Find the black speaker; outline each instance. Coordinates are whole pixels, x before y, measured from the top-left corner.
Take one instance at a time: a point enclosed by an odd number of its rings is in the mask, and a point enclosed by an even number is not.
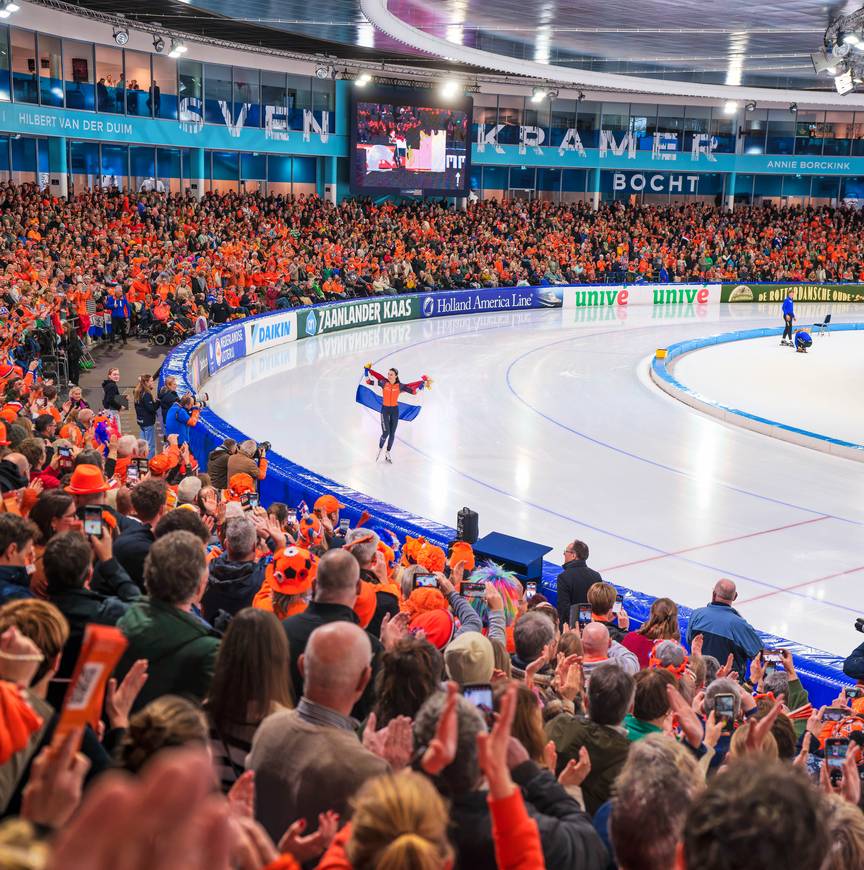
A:
[[[479,537],[479,518],[478,513],[472,510],[467,507],[463,507],[457,514],[457,521],[456,525],[457,535],[457,539],[473,545]]]

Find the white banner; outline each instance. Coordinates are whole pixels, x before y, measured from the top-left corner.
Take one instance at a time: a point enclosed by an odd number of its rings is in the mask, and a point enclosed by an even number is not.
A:
[[[680,305],[684,304],[707,305],[719,304],[721,285],[717,284],[668,284],[595,285],[569,286],[563,288],[563,308],[614,307],[640,305]]]
[[[253,320],[247,324],[246,351],[247,356],[272,347],[297,340],[297,315],[295,311],[286,311],[280,314],[274,314]]]

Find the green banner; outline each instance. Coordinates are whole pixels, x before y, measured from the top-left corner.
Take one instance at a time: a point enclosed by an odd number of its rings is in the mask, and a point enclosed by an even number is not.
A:
[[[297,312],[298,320],[298,339],[304,338],[345,329],[412,319],[416,319],[421,315],[417,295],[407,295],[403,297],[380,299],[367,299],[351,302],[320,306]]]
[[[721,302],[741,303],[748,302],[782,302],[790,289],[795,290],[795,302],[864,302],[864,284],[844,284],[838,285],[799,283],[781,284],[740,284],[722,284],[721,289]]]

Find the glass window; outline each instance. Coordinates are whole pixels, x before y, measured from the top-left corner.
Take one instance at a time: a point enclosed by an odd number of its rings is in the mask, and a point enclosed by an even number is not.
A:
[[[177,82],[178,68],[177,63],[174,59],[161,55],[152,55],[153,67],[153,76],[149,95],[150,109],[155,117],[166,119],[178,119],[178,103]]]
[[[178,93],[177,98],[180,117],[203,117],[204,112],[203,95],[203,63],[189,60],[179,60],[177,64],[178,84]],[[190,115],[184,115],[183,112],[190,112],[190,105],[198,106]],[[222,121],[221,112],[219,121]]]
[[[76,190],[96,188],[100,175],[99,166],[99,148],[98,143],[72,140],[69,144],[69,171],[72,176],[72,182]]]
[[[37,182],[37,139],[28,137],[12,137],[11,141],[12,159],[12,181],[17,184],[32,183]]]
[[[616,136],[616,140],[623,134],[629,131],[630,127],[629,105],[626,103],[602,103],[602,115],[600,128],[614,132]]]
[[[801,204],[805,204],[810,194],[810,176],[796,175],[795,176],[783,176],[783,195],[787,200],[787,204],[799,204],[788,201],[791,199],[800,199]]]
[[[841,179],[841,204],[849,204],[859,206],[864,202],[864,177],[845,177]],[[3,144],[0,144],[1,149]]]
[[[311,84],[308,76],[303,76],[287,74],[287,99],[291,129],[302,129],[302,109],[311,107]]]
[[[547,139],[548,145],[556,147],[561,144],[566,134],[566,130],[576,126],[576,116],[577,104],[575,100],[552,99],[550,103],[550,112],[549,133]]]
[[[708,134],[710,130],[711,107],[707,106],[700,106],[694,107],[688,106],[684,111],[684,115],[683,126],[684,134],[682,138],[681,150],[688,152],[692,151],[693,137],[698,134]]]
[[[157,176],[160,185],[159,189],[176,193],[182,191],[183,186],[182,182],[181,161],[182,149],[172,148],[156,148]]]
[[[39,59],[40,96],[42,105],[58,107],[62,107],[64,102],[61,40],[56,37],[43,34],[38,35]]]
[[[11,28],[12,72],[14,101],[38,104],[37,72],[35,46],[35,36],[33,32],[21,30],[17,28]]]
[[[241,189],[246,192],[253,192],[261,190],[267,175],[267,158],[265,154],[251,153],[240,153],[240,167]]]
[[[785,109],[773,109],[768,111],[766,154],[793,154],[795,141],[795,118]]]
[[[335,91],[333,79],[319,79],[316,77],[311,77],[312,97],[312,109],[315,111],[328,111],[332,114],[334,107],[334,97]]]
[[[216,192],[237,192],[239,188],[239,152],[211,152],[212,160],[212,173],[209,190]]]
[[[754,197],[780,197],[782,190],[782,176],[778,175],[758,175],[755,177],[754,192]]]
[[[600,114],[601,107],[599,103],[588,101],[580,101],[577,105],[577,112],[576,125],[582,144],[584,148],[596,148],[599,144]]]
[[[497,95],[487,94],[475,94],[474,99],[473,119],[474,124],[493,125],[497,124]]]
[[[506,126],[499,132],[498,141],[502,144],[519,144],[519,127],[523,122],[523,111],[525,103],[525,98],[521,96],[515,96],[499,95],[498,123]]]
[[[232,104],[232,69],[229,65],[209,64],[204,64],[205,104],[205,121],[209,123],[224,124],[225,120],[219,101],[225,102],[229,108]]]
[[[795,153],[817,155],[822,153],[824,125],[824,112],[801,111],[790,117],[796,122],[796,132]]]
[[[97,111],[106,113],[123,114],[125,110],[125,81],[123,73],[123,53],[121,49],[96,44],[96,103]]]
[[[846,156],[850,154],[854,127],[854,115],[850,112],[837,112],[827,111],[825,119],[823,149],[824,155],[841,156]]]
[[[4,27],[0,27],[0,101],[8,101],[11,97],[10,58],[8,28]],[[2,145],[0,145],[0,158],[2,158]],[[8,152],[5,158],[8,165]]]
[[[233,119],[236,121],[244,104],[249,104],[245,125],[251,127],[260,127],[262,123],[261,119],[259,71],[234,67],[234,94]]]
[[[261,102],[263,106],[269,105],[274,106],[285,107],[287,103],[286,74],[281,72],[266,70],[261,70]]]
[[[534,190],[536,185],[535,176],[535,167],[519,167],[513,166],[510,169],[509,188],[514,189],[527,189]]]
[[[559,201],[562,179],[562,169],[540,168],[537,171],[537,192],[538,198],[546,200],[555,201]]]
[[[292,160],[292,191],[295,196],[302,195],[314,195],[317,191],[316,178],[317,160],[313,157],[294,157]]]
[[[10,145],[9,136],[0,136],[0,180],[6,181],[10,179],[10,171],[11,169],[9,147]]]
[[[652,150],[653,144],[653,135],[656,129],[657,111],[657,104],[631,104],[630,109],[629,129],[637,139],[637,150]]]
[[[159,189],[156,177],[155,154],[155,147],[129,146],[130,175],[130,187],[132,191],[153,190]]]
[[[751,174],[737,174],[735,178],[734,197],[736,203],[748,203],[751,201],[754,181],[754,176]]]
[[[95,107],[94,96],[94,73],[93,44],[67,39],[63,39],[63,63],[67,108],[92,111]]]
[[[290,195],[291,189],[292,160],[290,156],[276,155],[269,155],[267,161],[268,192],[274,194],[279,194]]]
[[[126,108],[129,115],[148,117],[152,114],[151,106],[148,102],[150,94],[151,81],[150,54],[136,51],[124,50],[126,85]]]
[[[768,110],[762,109],[757,109],[750,112],[746,112],[742,126],[744,131],[743,153],[751,155],[765,154],[766,133],[768,118]]]
[[[710,122],[710,134],[717,139],[717,152],[724,153],[734,153],[736,142],[736,133],[735,120],[734,116],[727,115],[721,107],[713,107]]]
[[[124,145],[101,144],[101,173],[100,186],[104,188],[111,188],[115,187],[121,190],[127,189],[128,158],[128,147]]]
[[[836,205],[839,192],[839,178],[834,176],[814,176],[812,179],[811,194],[811,204],[818,205]]]

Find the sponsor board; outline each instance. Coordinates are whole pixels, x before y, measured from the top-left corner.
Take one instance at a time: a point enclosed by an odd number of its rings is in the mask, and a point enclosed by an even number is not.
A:
[[[446,316],[472,313],[562,307],[564,288],[560,286],[527,287],[485,289],[458,291],[436,291],[422,298],[421,313],[424,318]]]
[[[276,315],[258,318],[249,322],[246,326],[246,354],[250,355],[274,346],[297,340],[297,311],[287,311]]]
[[[371,299],[359,301],[317,306],[297,312],[297,337],[301,339],[339,330],[404,320],[415,319],[420,316],[420,297],[416,295],[375,300]]]
[[[782,303],[790,289],[795,291],[795,302],[864,302],[864,284],[821,284],[801,283],[775,284],[739,283],[737,284],[723,284],[721,288],[721,301],[733,303],[772,302]]]
[[[246,344],[245,337],[247,328],[245,324],[239,324],[227,328],[217,333],[207,341],[207,349],[209,372],[211,376],[224,366],[244,356],[246,352]]]
[[[708,284],[633,284],[624,286],[618,285],[600,286],[596,285],[574,286],[564,288],[564,308],[619,307],[638,305],[673,305],[692,304],[701,305],[718,303],[720,299],[720,285]]]

